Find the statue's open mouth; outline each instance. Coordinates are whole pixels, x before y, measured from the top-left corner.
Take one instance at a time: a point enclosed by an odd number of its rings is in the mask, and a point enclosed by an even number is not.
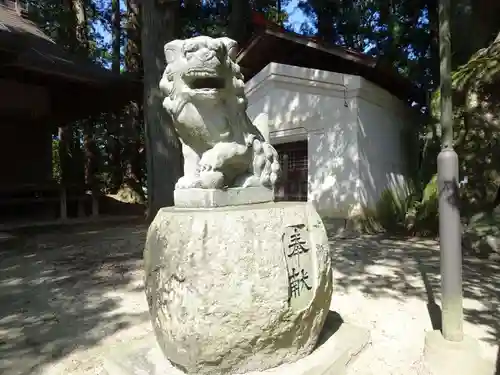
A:
[[[188,84],[191,89],[196,90],[219,90],[225,88],[225,81],[223,78],[213,77],[196,77],[189,80]]]
[[[190,89],[203,94],[214,94],[220,90],[225,89],[225,79],[221,77],[214,71],[208,71],[192,70],[183,75],[184,80],[186,84]]]

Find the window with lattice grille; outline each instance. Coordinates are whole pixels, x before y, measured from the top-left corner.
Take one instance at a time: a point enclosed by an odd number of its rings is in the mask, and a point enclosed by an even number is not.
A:
[[[302,142],[297,142],[274,145],[279,155],[282,173],[277,195],[277,200],[296,201],[307,201],[308,160],[307,155],[307,141],[300,141]]]

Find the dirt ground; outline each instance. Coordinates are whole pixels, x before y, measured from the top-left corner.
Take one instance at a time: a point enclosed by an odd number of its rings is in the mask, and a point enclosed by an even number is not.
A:
[[[381,236],[368,236],[354,239],[331,241],[334,263],[335,289],[331,309],[338,311],[343,318],[351,323],[368,328],[371,333],[371,344],[348,369],[348,375],[399,375],[414,374],[422,354],[426,331],[440,328],[439,257],[439,246],[436,241],[420,239],[385,238]],[[500,264],[467,256],[463,262],[464,318],[464,333],[479,340],[483,357],[491,361],[492,375],[495,374],[494,363],[499,354],[500,322]]]
[[[0,242],[0,375],[58,374],[93,375],[101,373],[103,356],[118,343],[131,341],[152,333],[142,283],[142,254],[146,231],[144,223],[123,223],[70,226],[15,233],[15,238]],[[346,321],[371,329],[372,343],[350,367],[349,374],[367,375],[409,374],[412,366],[422,353],[425,332],[439,325],[439,252],[435,241],[416,239],[394,239],[374,236],[332,240],[335,286],[332,307]],[[500,264],[467,257],[464,261],[464,332],[480,340],[483,355],[493,362],[497,357],[500,334]]]

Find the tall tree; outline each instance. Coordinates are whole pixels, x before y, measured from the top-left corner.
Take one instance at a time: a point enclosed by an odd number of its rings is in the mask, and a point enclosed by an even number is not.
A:
[[[96,178],[98,160],[97,155],[97,151],[95,145],[93,133],[93,122],[91,119],[82,120],[83,134],[84,168],[85,184],[90,187],[92,194],[92,211],[93,215],[97,215],[97,202],[98,188]],[[72,0],[72,10],[74,14],[75,24],[75,35],[74,33],[77,48],[81,55],[88,59],[89,55],[89,42],[88,27],[86,5],[84,0]]]
[[[121,54],[121,37],[122,39],[121,31],[121,9],[119,0],[111,0],[111,4],[112,18],[111,22],[112,24],[112,57],[111,55],[112,63],[112,71],[119,73],[120,72]]]
[[[180,144],[172,124],[172,120],[162,106],[163,96],[159,89],[158,84],[165,67],[164,50],[164,45],[178,36],[179,1],[142,0],[142,54],[144,70],[144,113],[146,136],[145,142],[147,157],[147,179],[148,205],[147,220],[152,221],[160,207],[173,206],[173,191],[176,182],[181,175],[181,163]]]
[[[144,194],[142,189],[143,177],[143,143],[141,135],[142,131],[143,115],[143,104],[134,100],[129,103],[125,110],[124,133],[125,139],[123,153],[123,159],[125,163],[124,180],[124,184],[128,188],[132,190],[136,201],[145,202]],[[139,79],[143,72],[141,55],[140,14],[140,8],[137,0],[127,0],[126,35],[127,41],[125,51],[125,68],[128,73],[133,73]]]
[[[338,4],[334,2],[322,0],[315,0],[311,2],[311,6],[314,10],[317,20],[318,37],[322,40],[328,43],[335,43],[338,37],[335,25],[336,17],[338,13]]]
[[[120,113],[116,112],[117,113],[110,113],[107,122],[107,148],[109,160],[109,165],[111,174],[110,183],[113,189],[120,189],[123,179],[121,153],[120,132],[121,122]],[[121,42],[122,38],[121,21],[121,9],[119,0],[111,0],[111,33],[112,37],[111,60],[111,70],[117,74],[120,74],[121,62]]]
[[[252,30],[252,8],[249,0],[238,0],[236,1],[230,1],[230,10],[228,30],[228,36],[233,39],[237,41],[240,46],[242,46],[251,34]]]

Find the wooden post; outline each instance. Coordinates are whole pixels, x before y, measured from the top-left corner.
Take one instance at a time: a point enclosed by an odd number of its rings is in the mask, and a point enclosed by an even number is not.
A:
[[[67,220],[67,196],[66,187],[63,185],[61,185],[60,198],[60,219],[64,221],[65,220]]]
[[[69,180],[70,168],[69,164],[70,158],[70,151],[71,129],[69,125],[59,127],[58,131],[59,143],[59,157],[61,177],[60,188],[60,220],[67,220],[67,184]]]
[[[98,196],[95,191],[92,191],[91,197],[92,199],[92,216],[93,218],[97,218],[99,215],[99,207]]]
[[[83,194],[81,196],[77,196],[77,213],[78,211],[77,216],[80,218],[84,217],[86,216],[85,209],[85,202],[86,194],[84,191]]]

